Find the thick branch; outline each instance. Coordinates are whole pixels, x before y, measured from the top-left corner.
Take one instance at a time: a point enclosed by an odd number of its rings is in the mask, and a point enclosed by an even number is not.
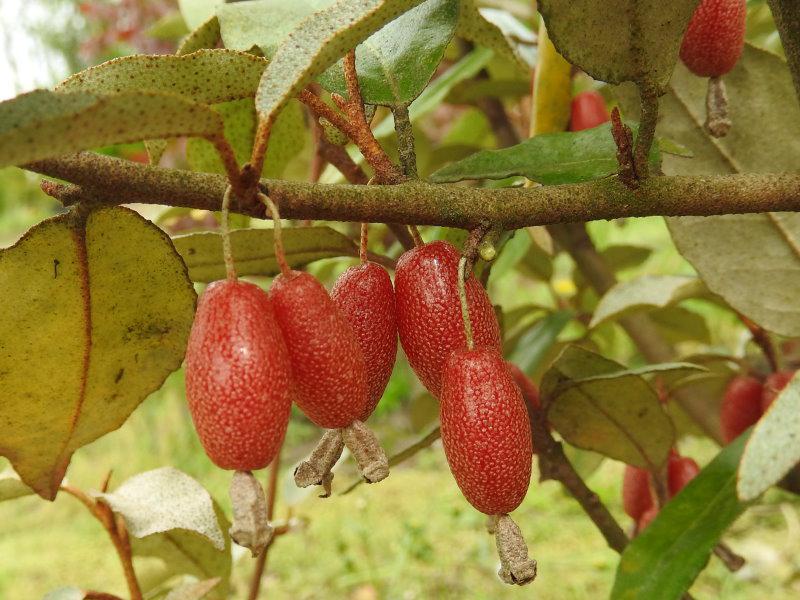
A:
[[[740,174],[738,175],[651,177],[634,190],[628,189],[613,177],[581,184],[505,189],[488,189],[454,185],[433,185],[415,182],[383,186],[328,185],[263,179],[261,185],[279,206],[285,218],[452,226],[470,229],[486,221],[504,229],[514,229],[526,226],[628,217],[662,215],[668,216],[755,213],[770,211],[800,211],[800,174]],[[144,203],[217,210],[228,181],[223,176],[155,167],[91,153],[81,153],[67,157],[41,161],[25,166],[30,170],[78,184],[105,204]],[[263,218],[266,214],[263,205],[254,201],[233,206],[232,211]]]

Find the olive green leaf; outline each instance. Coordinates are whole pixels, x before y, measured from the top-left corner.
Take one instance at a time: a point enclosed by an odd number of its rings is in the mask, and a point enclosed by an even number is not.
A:
[[[222,118],[207,106],[193,102],[175,94],[133,91],[107,95],[100,95],[83,92],[60,93],[43,90],[37,90],[0,103],[0,166],[25,164],[29,162],[101,146],[161,137],[186,136],[215,137],[221,135],[223,127]]]
[[[204,49],[215,48],[221,38],[220,31],[220,22],[216,16],[212,16],[206,21],[201,24],[184,38],[176,52],[178,56],[192,53],[198,50]]]
[[[800,382],[795,376],[776,398],[766,413],[756,424],[745,447],[740,466],[737,487],[739,497],[743,500],[753,500],[782,479],[800,460]]]
[[[622,315],[645,307],[663,308],[677,303],[688,298],[706,294],[707,290],[701,280],[694,277],[671,275],[644,275],[632,280],[618,283],[607,292],[600,301],[588,327],[593,328],[607,319],[618,318]]]
[[[280,177],[293,158],[304,148],[307,130],[302,106],[298,102],[293,100],[281,112],[272,128],[262,176],[272,178]],[[253,100],[248,98],[214,106],[215,110],[221,114],[224,122],[225,136],[233,148],[237,162],[241,165],[249,159],[253,145],[256,125],[256,115]],[[206,140],[194,138],[189,140],[186,152],[188,161],[193,170],[216,173],[225,173],[224,167],[213,145]]]
[[[353,240],[329,227],[299,227],[281,229],[286,259],[291,267],[300,267],[320,259],[341,256],[358,256],[358,248]],[[244,229],[231,232],[231,242],[237,274],[270,276],[278,274],[280,270],[274,252],[273,229]],[[174,237],[173,242],[187,265],[191,279],[200,282],[209,282],[225,277],[221,235],[211,232],[204,232]]]
[[[256,98],[256,107],[261,120],[272,121],[288,101],[341,57],[384,25],[421,3],[423,0],[338,0],[334,4],[307,17],[286,37],[262,75]]]
[[[604,124],[592,129],[576,132],[547,133],[535,136],[517,145],[498,150],[482,150],[466,158],[446,166],[431,175],[430,180],[437,183],[455,182],[467,179],[502,179],[513,176],[523,176],[546,185],[583,182],[608,176],[617,172],[616,146],[611,135],[610,124]],[[651,164],[659,164],[660,154],[655,144],[650,153]]]
[[[32,228],[17,244],[0,252],[0,300],[6,316],[0,323],[0,388],[4,397],[0,405],[0,454],[8,457],[21,479],[44,498],[54,499],[74,451],[121,426],[134,409],[182,363],[192,319],[196,297],[185,266],[166,234],[131,210],[114,207],[94,210],[84,219],[72,213],[52,218]]]
[[[736,470],[747,436],[743,435],[725,448],[684,488],[662,508],[654,521],[626,547],[619,564],[611,596],[611,600],[679,600],[707,564],[712,550],[724,532],[748,507],[736,498]]]
[[[314,12],[331,4],[333,0],[261,0],[223,4],[218,10],[217,15],[219,20],[221,36],[227,48],[246,51],[257,46],[266,57],[272,57],[288,34],[304,19]]]
[[[526,58],[530,61],[526,63],[519,48],[510,41],[501,27],[486,18],[482,13],[488,9],[479,10],[475,0],[461,0],[457,32],[459,36],[476,44],[494,50],[499,55],[507,58],[513,61],[520,67],[527,70],[535,64],[535,60],[528,52]],[[514,16],[506,15],[510,19],[514,19]]]
[[[254,96],[261,74],[268,63],[266,59],[242,52],[224,49],[202,49],[187,55],[135,55],[114,59],[75,74],[56,86],[55,91],[64,92],[82,91],[103,94],[131,91],[167,91],[204,104],[220,103]]]
[[[17,474],[10,469],[0,472],[0,502],[14,499],[34,494],[34,490],[20,480]]]
[[[459,0],[427,0],[389,23],[356,47],[356,65],[363,101],[368,104],[386,105],[407,104],[416,98],[426,86],[437,68],[454,34],[459,12]],[[318,77],[322,87],[347,97],[342,60]]]
[[[170,591],[165,598],[165,600],[199,600],[208,596],[211,591],[218,585],[221,580],[218,576],[217,578],[208,579],[191,583],[187,583],[179,586]]]
[[[660,90],[666,86],[677,60],[683,34],[699,0],[607,0],[603,3],[592,0],[540,0],[538,5],[553,43],[564,57],[596,79],[612,83],[631,81]]]
[[[644,369],[630,370],[615,362],[577,346],[568,346],[551,366],[542,379],[541,392],[544,405],[548,412],[548,420],[566,441],[580,448],[597,452],[632,465],[654,470],[664,463],[675,440],[675,433],[671,420],[664,411],[655,391],[641,375],[656,369],[688,369],[692,366],[680,363],[663,366],[649,366]]]
[[[225,0],[178,0],[179,9],[189,29],[193,30],[199,27],[214,15],[220,5],[224,4]]]

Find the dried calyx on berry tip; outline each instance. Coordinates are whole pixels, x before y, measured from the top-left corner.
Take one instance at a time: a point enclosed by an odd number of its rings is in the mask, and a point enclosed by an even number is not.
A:
[[[537,564],[535,560],[529,558],[528,549],[519,527],[507,514],[497,515],[494,535],[501,565],[498,575],[506,583],[514,585],[525,585],[532,582],[535,578],[537,573]]]
[[[267,504],[263,489],[254,477],[250,471],[236,471],[233,476],[230,487],[230,496],[232,505],[233,521],[229,531],[231,537],[235,543],[251,550],[253,556],[259,556],[270,542],[274,534],[274,529],[268,524]]]
[[[731,126],[728,110],[727,94],[721,77],[733,69],[741,54],[744,44],[746,13],[746,0],[702,0],[695,11],[684,35],[680,51],[680,58],[693,74],[703,77],[709,77],[706,101],[706,129],[713,137],[724,137]]]
[[[344,441],[340,429],[334,429],[326,431],[309,457],[298,465],[294,473],[294,479],[297,486],[303,488],[313,485],[319,485],[323,486],[323,493],[319,496],[326,499],[331,493],[331,485],[333,477],[332,469],[340,458],[344,448]]]
[[[388,476],[389,472],[388,460],[374,433],[360,421],[355,421],[342,430],[342,436],[345,444],[356,459],[361,475],[367,483],[375,483],[384,479]]]

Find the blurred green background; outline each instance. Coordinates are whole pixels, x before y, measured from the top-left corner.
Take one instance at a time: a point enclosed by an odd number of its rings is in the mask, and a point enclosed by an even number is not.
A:
[[[387,480],[375,486],[361,486],[346,496],[337,495],[358,477],[347,459],[336,472],[333,497],[322,501],[311,491],[297,490],[291,478],[294,465],[311,450],[320,432],[299,414],[294,414],[284,448],[276,517],[293,525],[272,547],[261,597],[293,599],[318,598],[373,599],[486,598],[596,599],[609,595],[618,558],[580,509],[556,482],[539,483],[536,472],[525,502],[514,514],[540,567],[536,583],[518,590],[499,583],[493,538],[484,531],[484,518],[463,499],[451,477],[438,442],[394,470]],[[182,28],[174,19],[174,1],[72,2],[68,0],[3,0],[0,12],[4,24],[13,13],[14,31],[3,25],[1,59],[6,97],[37,85],[50,85],[69,73],[111,57],[131,53],[168,51]],[[104,531],[77,501],[62,494],[52,504],[31,496],[0,504],[0,600],[39,598],[56,587],[71,585],[126,595],[118,560]],[[182,372],[172,375],[162,389],[147,399],[121,429],[76,452],[67,481],[85,490],[96,489],[108,471],[113,471],[112,488],[134,474],[169,464],[200,480],[228,512],[227,488],[230,474],[215,468],[205,456],[193,429],[184,398]],[[743,570],[731,575],[715,557],[691,591],[696,598],[800,598],[800,504],[795,497],[773,490],[734,525],[724,540],[748,561]],[[524,230],[513,237],[494,266],[489,286],[493,301],[509,316],[524,306],[530,325],[558,308],[584,315],[596,302],[566,255],[555,256],[551,275],[531,276],[542,252]],[[437,406],[417,382],[401,355],[387,393],[370,422],[390,455],[420,438],[436,425]],[[675,251],[661,218],[590,223],[590,232],[600,249],[632,245],[652,250],[641,263],[619,272],[621,280],[643,273],[692,273],[692,269]],[[0,247],[11,245],[27,228],[60,210],[58,204],[38,190],[39,178],[14,168],[0,170]],[[732,314],[710,303],[691,301],[685,304],[704,318],[709,331],[705,344],[682,338],[680,349],[686,354],[703,348],[741,354],[745,332]],[[632,525],[621,509],[622,464],[577,451],[571,454],[587,481],[625,527]],[[601,326],[591,341],[604,354],[629,365],[638,361],[628,340],[615,324]],[[245,598],[254,562],[244,551],[235,553],[233,597]],[[704,464],[718,451],[709,441],[687,434],[680,442],[680,451]],[[486,129],[485,118],[468,110],[450,128],[450,137]],[[558,344],[530,372],[536,376],[564,341],[585,339],[579,317],[561,332]],[[145,587],[158,585],[161,575],[157,559],[137,559],[136,566]],[[320,261],[312,270],[328,284],[351,262],[341,259]],[[134,158],[143,148],[136,144],[113,152]],[[449,234],[433,228],[422,231],[426,239]],[[144,215],[155,220],[163,210],[146,206]],[[768,45],[775,32],[768,28],[757,32]],[[23,57],[25,45],[37,48]],[[434,114],[429,127],[439,126]],[[0,472],[8,465],[0,458]],[[764,3],[753,2],[753,12]],[[266,481],[267,471],[256,475]]]

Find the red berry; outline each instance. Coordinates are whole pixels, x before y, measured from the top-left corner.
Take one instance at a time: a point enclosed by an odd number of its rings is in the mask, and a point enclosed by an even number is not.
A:
[[[794,371],[779,371],[771,374],[766,378],[761,399],[761,405],[762,415],[771,405],[775,399],[786,386],[794,375]]]
[[[225,280],[210,284],[200,298],[188,344],[185,369],[187,399],[194,423],[206,452],[213,462],[223,469],[252,470],[267,467],[281,446],[288,422],[291,404],[291,371],[288,353],[267,294],[257,286],[243,281]]]
[[[746,0],[702,0],[696,9],[685,33],[680,51],[680,56],[685,65],[695,74],[702,77],[718,77],[727,73],[733,68],[740,56],[744,45],[746,10]]]
[[[403,254],[398,261],[395,278],[398,330],[401,342],[410,364],[422,382],[434,396],[439,397],[441,393],[442,371],[446,361],[454,350],[466,349],[466,340],[458,292],[457,272],[460,255],[455,247],[443,240],[417,247]],[[476,278],[471,275],[466,283],[467,298],[475,345],[494,348],[501,352],[500,332],[492,304],[486,292]]]
[[[277,320],[284,337],[290,358],[295,391],[295,401],[308,418],[321,428],[336,429],[345,427],[364,414],[367,400],[366,376],[364,360],[355,332],[333,302],[322,284],[308,273],[292,271],[287,274],[276,277],[270,290]]]
[[[331,298],[353,328],[363,354],[366,367],[366,376],[368,403],[365,410],[358,419],[364,422],[372,413],[383,394],[392,372],[397,352],[397,333],[395,295],[390,276],[384,268],[374,263],[368,262],[350,268],[339,277],[331,292]]]
[[[647,509],[637,521],[637,532],[640,532],[650,525],[651,522],[657,517],[659,510],[658,505],[653,505]]]
[[[569,130],[574,132],[594,128],[610,120],[610,119],[603,96],[595,90],[581,92],[572,99],[570,125]]]
[[[447,460],[458,485],[467,500],[478,510],[489,515],[509,513],[519,506],[526,494],[531,475],[532,449],[529,421],[522,396],[499,352],[493,348],[482,347],[471,350],[464,349],[454,352],[447,361],[443,372],[440,416],[442,439]]]
[[[668,491],[670,498],[674,496],[689,483],[692,479],[698,475],[700,471],[700,467],[692,458],[675,455],[670,457],[668,463]]]
[[[653,496],[650,487],[650,475],[647,470],[632,466],[626,464],[623,480],[622,490],[623,502],[623,507],[626,514],[636,521],[640,520],[643,514],[654,505]]]
[[[754,377],[737,376],[731,380],[727,387],[721,403],[720,422],[723,439],[725,443],[729,443],[736,438],[744,431],[760,419],[762,412],[761,406],[762,390],[762,384]]]

